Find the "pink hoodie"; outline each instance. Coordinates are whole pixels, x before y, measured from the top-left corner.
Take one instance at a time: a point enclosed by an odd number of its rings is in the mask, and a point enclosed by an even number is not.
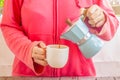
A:
[[[90,7],[90,6],[95,4],[101,7],[104,11],[106,18],[106,22],[102,27],[102,29],[94,28],[90,28],[90,25],[89,27],[92,32],[94,32],[101,38],[105,40],[110,40],[114,35],[117,29],[118,25],[118,21],[115,16],[113,12],[111,7],[106,0],[5,0],[5,5],[3,13],[3,17],[1,27],[3,34],[7,44],[15,56],[15,58],[13,66],[13,75],[16,76],[95,76],[95,69],[93,63],[91,59],[87,59],[82,55],[77,46],[77,45],[71,42],[66,40],[62,40],[61,43],[62,44],[68,45],[70,48],[69,59],[67,63],[64,68],[56,69],[52,68],[48,66],[44,67],[40,65],[34,63],[31,57],[31,52],[33,47],[39,43],[39,41],[43,41],[47,44],[45,45],[58,43],[58,42],[60,35],[67,25],[64,21],[69,17],[72,21],[80,16],[80,8],[83,7]],[[104,30],[108,30],[104,33],[103,32]]]

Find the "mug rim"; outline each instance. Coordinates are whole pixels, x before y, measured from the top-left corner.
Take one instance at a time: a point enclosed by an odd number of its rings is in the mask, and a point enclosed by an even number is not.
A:
[[[60,44],[60,46],[61,47],[63,48],[60,48],[59,47],[59,44],[51,44],[46,46],[48,47],[46,48],[52,48],[57,49],[68,49],[70,48],[66,45]],[[58,47],[58,48],[57,48],[57,47]]]

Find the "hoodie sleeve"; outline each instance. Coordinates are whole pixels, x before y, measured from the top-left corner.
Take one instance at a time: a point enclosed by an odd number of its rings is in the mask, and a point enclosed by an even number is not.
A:
[[[23,1],[24,0],[5,0],[5,2],[4,7],[2,20],[1,25],[1,29],[4,37],[7,44],[11,50],[19,60],[28,66],[36,75],[40,75],[40,74],[43,70],[44,67],[39,65],[39,68],[38,65],[36,70],[36,64],[33,61],[31,56],[32,48],[39,43],[39,41],[37,42],[38,41],[31,42],[33,41],[29,40],[24,31],[22,28],[21,21],[21,8]],[[39,71],[35,71],[37,70],[41,70]]]
[[[107,41],[112,39],[116,32],[119,25],[119,22],[115,15],[115,14],[111,6],[107,0],[94,0],[94,3],[100,7],[102,8],[100,9],[103,9],[106,19],[106,21],[103,26],[99,27],[100,28],[95,28],[89,27],[90,31],[94,33],[104,40],[106,40]],[[88,26],[90,26],[89,23]]]

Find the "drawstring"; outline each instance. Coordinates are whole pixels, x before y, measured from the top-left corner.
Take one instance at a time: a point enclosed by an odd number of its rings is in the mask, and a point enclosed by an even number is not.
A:
[[[79,9],[81,6],[79,4],[79,0],[75,0],[76,5]]]

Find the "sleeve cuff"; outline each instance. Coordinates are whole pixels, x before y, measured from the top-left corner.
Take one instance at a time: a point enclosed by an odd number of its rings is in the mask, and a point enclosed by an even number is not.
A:
[[[31,53],[34,46],[39,45],[37,44],[41,42],[39,41],[35,41],[34,43],[33,41],[30,47],[29,58],[28,60],[31,60],[27,62],[29,62],[28,65],[37,76],[41,75],[41,74],[44,70],[44,66],[42,66],[38,64],[33,62],[32,56]]]

